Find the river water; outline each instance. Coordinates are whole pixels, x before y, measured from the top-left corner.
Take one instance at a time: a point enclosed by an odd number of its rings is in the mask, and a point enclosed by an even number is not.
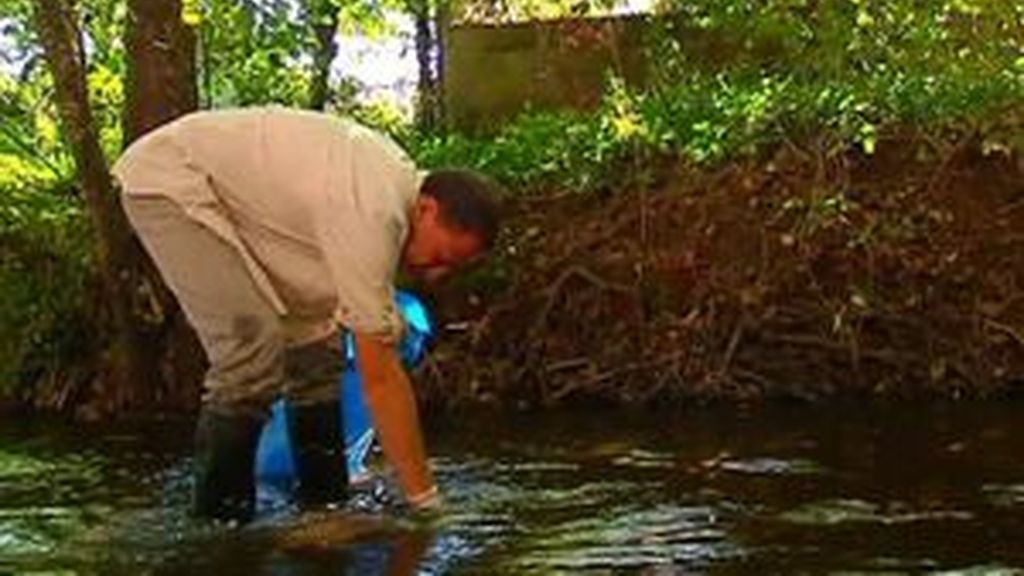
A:
[[[1024,402],[911,405],[845,404],[710,408],[652,414],[602,410],[500,416],[488,413],[454,416],[430,423],[429,444],[448,503],[448,512],[430,523],[382,520],[379,515],[333,513],[314,520],[272,509],[254,526],[234,530],[197,523],[187,518],[190,423],[152,421],[114,428],[74,426],[36,419],[0,423],[0,574],[444,574],[1024,574]]]

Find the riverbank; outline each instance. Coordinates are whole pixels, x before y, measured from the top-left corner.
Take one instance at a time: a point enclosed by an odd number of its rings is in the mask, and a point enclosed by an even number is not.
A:
[[[908,134],[883,140],[871,155],[858,148],[835,149],[828,141],[784,143],[758,156],[706,171],[666,162],[653,170],[647,184],[602,195],[555,191],[516,199],[501,254],[489,268],[438,296],[441,319],[448,326],[421,377],[420,394],[429,405],[442,408],[478,403],[518,406],[550,406],[576,401],[642,404],[783,397],[810,399],[846,394],[891,397],[988,397],[1010,392],[1024,381],[1024,158],[1010,149],[963,133],[941,142]]]
[[[871,154],[856,146],[841,147],[826,139],[788,143],[712,168],[700,168],[678,161],[648,158],[622,165],[626,187],[583,192],[562,188],[512,192],[507,229],[494,258],[431,298],[441,330],[436,344],[416,379],[422,404],[437,412],[486,403],[501,408],[548,407],[577,402],[651,405],[774,398],[816,399],[839,395],[894,397],[991,397],[1015,391],[1024,381],[1024,165],[1020,152],[968,134],[954,134],[943,140],[905,135],[882,140]],[[90,420],[118,414],[104,388],[94,343],[74,335],[92,334],[94,329],[73,322],[62,325],[60,361],[8,390],[0,410],[37,409],[68,412]],[[198,381],[151,409],[187,411],[198,401]]]

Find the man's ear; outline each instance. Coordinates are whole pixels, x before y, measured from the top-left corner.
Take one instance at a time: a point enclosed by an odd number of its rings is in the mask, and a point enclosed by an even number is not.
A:
[[[426,195],[421,195],[418,200],[416,208],[417,216],[421,218],[436,219],[437,216],[440,210],[440,206],[436,198]]]

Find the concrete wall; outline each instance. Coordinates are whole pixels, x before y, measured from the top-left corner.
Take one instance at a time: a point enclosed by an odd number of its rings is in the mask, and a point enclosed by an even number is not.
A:
[[[706,69],[722,69],[738,62],[764,65],[778,62],[783,51],[785,36],[729,37],[721,33],[694,28],[645,15],[575,19],[496,25],[459,25],[449,31],[446,47],[445,96],[446,113],[454,126],[465,129],[485,129],[526,109],[591,108],[600,103],[609,73],[614,72],[632,85],[642,85],[649,76],[649,69],[658,66],[663,57],[654,51],[653,34],[672,34],[679,42],[689,65]]]
[[[634,83],[643,82],[646,66],[642,48],[646,24],[643,17],[612,18],[534,22],[497,26],[458,26],[449,31],[446,49],[445,95],[446,110],[451,122],[460,128],[483,128],[528,108],[589,108],[599,104],[610,71]]]

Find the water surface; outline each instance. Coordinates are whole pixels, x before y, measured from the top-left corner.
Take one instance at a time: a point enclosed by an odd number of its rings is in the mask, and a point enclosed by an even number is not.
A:
[[[149,422],[114,428],[77,427],[41,420],[8,421],[0,425],[0,573],[121,574],[701,574],[1024,574],[1024,404],[1018,402],[887,406],[858,404],[699,409],[657,414],[602,410],[496,416],[492,414],[462,415],[432,422],[429,444],[448,503],[448,512],[428,526],[377,514],[379,507],[365,493],[352,502],[365,510],[349,523],[342,515],[296,517],[285,509],[267,512],[257,526],[231,530],[194,522],[187,517],[190,424],[186,422]]]

